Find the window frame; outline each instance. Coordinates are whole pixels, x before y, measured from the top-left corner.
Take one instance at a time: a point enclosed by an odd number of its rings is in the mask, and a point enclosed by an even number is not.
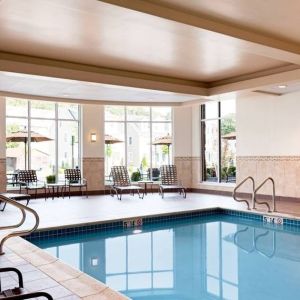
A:
[[[174,112],[172,107],[170,106],[164,106],[166,107],[170,107],[171,111],[171,119],[169,120],[153,120],[153,111],[152,113],[153,106],[145,106],[150,108],[149,115],[149,120],[144,121],[138,120],[136,121],[132,120],[128,120],[128,115],[127,111],[128,107],[131,107],[135,105],[125,105],[123,106],[124,112],[124,119],[122,120],[109,120],[111,119],[106,120],[105,111],[104,114],[104,130],[106,134],[106,124],[111,123],[123,123],[124,125],[124,135],[125,151],[124,155],[126,168],[128,168],[128,128],[127,124],[133,123],[138,124],[149,124],[150,126],[150,137],[149,135],[150,143],[150,180],[152,180],[153,158],[153,124],[170,124],[171,126],[171,131],[170,133],[173,137],[173,114]],[[173,153],[173,148],[172,151],[172,156],[170,156],[170,163],[174,162]],[[113,106],[111,105],[105,105],[105,107],[109,106]],[[105,173],[105,177],[110,175],[106,174]],[[106,154],[105,156],[105,164],[106,162]]]
[[[222,180],[222,136],[221,132],[222,120],[226,120],[226,117],[222,116],[222,108],[221,101],[217,101],[218,105],[217,112],[217,116],[212,118],[206,118],[205,113],[206,107],[206,103],[200,105],[200,123],[201,145],[201,150],[200,148],[201,156],[201,181],[203,182],[207,182],[206,169],[206,158],[205,154],[206,134],[206,122],[213,121],[217,121],[218,123],[218,132],[217,137],[218,145],[217,149],[218,153],[218,176],[216,184],[217,183],[225,183]]]
[[[50,102],[54,104],[54,118],[32,117],[31,112],[32,101],[45,101],[43,100],[35,100],[25,99],[13,98],[7,97],[6,100],[11,99],[15,99],[22,100],[27,102],[27,116],[19,116],[8,114],[6,109],[5,119],[22,119],[27,120],[28,132],[28,163],[27,170],[31,169],[31,137],[31,121],[34,120],[55,121],[55,135],[54,139],[55,143],[55,174],[58,181],[59,176],[58,172],[59,168],[58,166],[59,162],[58,154],[59,150],[58,139],[59,134],[58,129],[58,124],[60,121],[67,122],[77,122],[78,126],[78,166],[81,170],[82,158],[81,154],[82,150],[82,140],[81,135],[82,137],[81,122],[82,108],[80,104],[72,103],[78,105],[78,120],[71,119],[59,118],[59,104],[63,102]]]

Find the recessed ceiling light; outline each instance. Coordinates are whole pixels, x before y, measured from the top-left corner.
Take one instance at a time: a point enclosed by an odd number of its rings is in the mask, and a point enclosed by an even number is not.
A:
[[[278,88],[283,89],[287,88],[287,85],[281,84],[283,85],[278,85]]]

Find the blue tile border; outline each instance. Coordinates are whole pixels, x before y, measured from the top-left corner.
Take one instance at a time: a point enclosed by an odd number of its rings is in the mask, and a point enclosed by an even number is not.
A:
[[[258,214],[258,213],[238,211],[230,209],[220,208],[208,208],[210,209],[205,209],[187,212],[181,212],[173,214],[167,214],[156,216],[141,217],[143,220],[143,225],[158,223],[163,223],[170,222],[176,220],[187,220],[201,217],[206,216],[221,215],[225,215],[251,221],[254,220],[263,222],[263,214]],[[85,232],[106,231],[119,228],[123,228],[123,221],[128,220],[128,219],[114,221],[104,222],[95,224],[83,225],[82,226],[70,225],[71,227],[54,229],[44,230],[37,231],[28,236],[23,237],[28,240],[40,239],[58,236],[63,236],[81,234]],[[300,232],[300,220],[296,220],[284,218],[283,226],[281,226],[282,229],[294,232]],[[268,226],[275,228],[277,225],[268,224]]]

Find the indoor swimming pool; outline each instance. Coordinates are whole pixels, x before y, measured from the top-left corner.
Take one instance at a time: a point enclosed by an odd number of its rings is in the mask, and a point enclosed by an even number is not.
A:
[[[223,299],[238,300],[295,299],[296,295],[300,295],[300,229],[299,224],[294,221],[287,222],[283,225],[274,225],[263,222],[261,216],[254,218],[245,216],[236,216],[217,213],[216,214],[189,218],[188,216],[178,219],[155,222],[138,227],[130,228],[107,228],[103,230],[78,232],[63,236],[53,236],[34,238],[32,242],[73,267],[79,269],[133,299],[161,299],[177,300],[182,299]]]

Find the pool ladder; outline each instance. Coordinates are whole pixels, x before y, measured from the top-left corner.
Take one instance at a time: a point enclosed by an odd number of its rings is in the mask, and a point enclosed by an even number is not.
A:
[[[237,231],[233,236],[233,243],[238,247],[248,254],[249,254],[255,251],[263,256],[268,257],[266,258],[271,258],[275,255],[276,251],[276,246],[277,242],[276,237],[276,232],[274,231],[271,232],[268,230],[263,233],[259,234],[256,234],[256,229],[252,227],[253,232],[252,245],[251,249],[248,249],[242,246],[238,243],[238,235],[242,233],[249,231],[249,227],[244,227],[246,228]],[[271,253],[267,253],[259,249],[257,245],[259,240],[260,239],[264,237],[270,235],[268,234],[272,234],[272,249]]]
[[[235,188],[233,192],[233,199],[238,202],[245,202],[247,205],[247,210],[256,209],[256,203],[259,204],[263,204],[267,206],[268,210],[268,212],[276,212],[276,206],[275,187],[275,183],[273,178],[272,177],[268,177],[264,180],[256,187],[255,181],[253,177],[252,176],[248,176],[238,184]],[[273,209],[271,209],[270,203],[265,201],[258,201],[257,199],[257,195],[258,191],[268,182],[271,182],[272,186],[272,205]],[[239,198],[237,195],[237,190],[248,181],[251,181],[252,185],[252,189],[250,201],[249,199]],[[251,202],[252,200],[252,204],[251,206]]]
[[[24,230],[20,230],[7,233],[2,237],[0,237],[0,255],[4,255],[3,247],[5,242],[10,238],[18,236],[25,236],[30,234],[38,228],[39,222],[39,217],[36,211],[16,201],[4,196],[0,194],[0,202],[8,203],[20,209],[22,216],[20,222],[14,225],[2,226],[0,226],[0,230],[4,230],[13,229],[21,227],[24,223],[26,219],[26,212],[32,213],[35,218],[35,222],[34,226],[30,229]]]

